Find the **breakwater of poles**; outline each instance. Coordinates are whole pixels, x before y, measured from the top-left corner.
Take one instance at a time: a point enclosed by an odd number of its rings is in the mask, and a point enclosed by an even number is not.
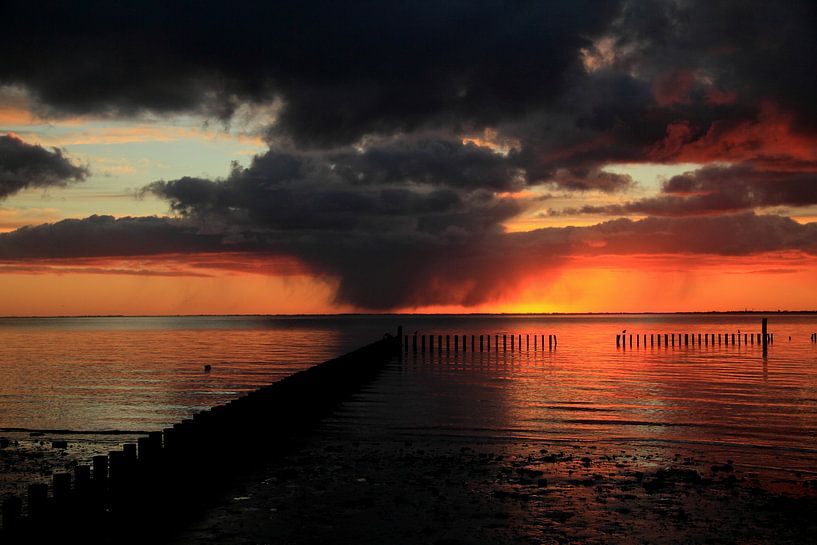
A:
[[[769,345],[774,343],[774,334],[768,332],[768,318],[761,318],[761,333],[752,332],[696,333],[653,333],[627,334],[626,330],[616,336],[616,348],[647,348],[649,334],[649,347],[661,347],[661,340],[663,334],[663,347],[676,347],[676,336],[678,346],[690,347],[696,345],[696,334],[697,336],[697,347],[722,345],[731,346],[754,345],[756,341],[762,348],[764,357],[766,357]],[[814,343],[815,335],[811,334]],[[632,345],[635,336],[635,346]]]
[[[400,352],[400,339],[387,334],[383,339],[347,354],[299,372],[219,406],[203,411],[164,430],[153,432],[108,454],[94,457],[91,464],[77,465],[73,471],[53,473],[51,485],[40,483],[29,484],[25,497],[13,496],[3,500],[0,543],[49,543],[72,541],[83,543],[151,543],[164,541],[172,530],[199,508],[223,492],[238,473],[285,450],[297,436],[309,429],[340,402],[355,392]]]
[[[425,334],[415,333],[403,337],[403,353],[424,354],[444,354],[472,352],[476,353],[491,352],[514,352],[555,350],[558,343],[556,334],[478,334]]]
[[[763,345],[761,333],[727,333],[629,333],[616,335],[616,347],[621,348],[635,348],[687,346],[750,345]],[[767,344],[774,344],[774,334],[767,334]]]

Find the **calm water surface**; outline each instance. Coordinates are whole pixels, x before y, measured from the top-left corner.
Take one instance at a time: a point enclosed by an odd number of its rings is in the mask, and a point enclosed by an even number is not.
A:
[[[0,428],[99,430],[147,430],[156,429],[379,337],[402,322],[408,334],[492,335],[492,352],[473,353],[469,342],[465,353],[406,354],[403,362],[391,364],[369,395],[371,403],[349,404],[334,422],[338,425],[362,412],[382,432],[489,439],[494,437],[575,441],[614,441],[698,444],[733,451],[776,453],[798,467],[808,468],[817,458],[817,345],[810,342],[810,334],[817,330],[817,316],[771,315],[769,329],[776,337],[765,360],[757,344],[698,346],[697,333],[760,332],[760,318],[742,315],[551,316],[547,317],[512,316],[255,318],[249,317],[0,319]],[[625,329],[630,333],[695,333],[696,345],[616,349],[615,335]],[[496,353],[493,335],[558,335],[557,348],[531,350]],[[213,365],[210,374],[202,371],[205,364]]]

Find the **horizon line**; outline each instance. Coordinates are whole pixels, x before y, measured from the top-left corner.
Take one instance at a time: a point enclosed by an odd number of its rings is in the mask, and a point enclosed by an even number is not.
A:
[[[675,311],[625,311],[619,312],[615,311],[605,312],[594,311],[582,312],[509,312],[435,313],[387,312],[327,313],[293,313],[285,314],[267,313],[209,314],[205,313],[193,314],[99,314],[49,315],[0,315],[0,319],[91,318],[171,318],[194,317],[270,317],[274,318],[325,317],[399,317],[403,316],[412,317],[443,316],[613,316],[622,315],[626,316],[641,315],[711,315],[738,314],[749,315],[772,314],[817,314],[817,310],[787,310],[779,309],[775,310]]]

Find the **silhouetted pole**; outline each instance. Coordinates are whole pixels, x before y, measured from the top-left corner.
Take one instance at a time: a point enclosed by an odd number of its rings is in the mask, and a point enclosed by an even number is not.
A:
[[[768,332],[767,334],[768,318],[762,318],[762,348],[763,356],[766,357],[768,348]]]
[[[619,334],[617,334],[616,337],[616,347],[619,348],[620,348],[621,335]]]

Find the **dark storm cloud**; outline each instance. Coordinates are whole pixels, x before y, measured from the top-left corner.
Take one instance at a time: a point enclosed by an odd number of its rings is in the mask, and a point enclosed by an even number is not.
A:
[[[69,160],[59,148],[48,150],[38,145],[28,144],[12,134],[0,135],[0,200],[26,188],[37,187],[64,186],[73,181],[82,181],[88,175],[88,171],[85,167],[76,165]]]
[[[239,106],[280,104],[276,120],[264,131],[271,149],[220,181],[191,177],[153,183],[145,189],[166,200],[182,220],[96,217],[18,230],[0,237],[0,258],[132,255],[174,252],[247,251],[296,257],[312,271],[339,279],[338,300],[374,310],[422,304],[473,304],[490,300],[537,271],[555,268],[574,255],[649,253],[707,253],[732,256],[782,250],[815,251],[815,227],[780,217],[731,213],[760,207],[813,205],[814,146],[817,117],[815,6],[813,2],[605,1],[569,2],[282,2],[253,4],[68,2],[45,6],[26,1],[3,7],[8,26],[0,37],[0,83],[26,88],[42,114],[126,116],[143,113],[193,112],[229,121]],[[574,192],[623,192],[634,186],[630,177],[604,171],[609,163],[676,162],[730,163],[669,180],[658,196],[613,207],[587,206],[582,212],[655,215],[642,221],[616,220],[593,226],[506,234],[501,225],[526,209],[527,201],[506,195],[538,184]]]
[[[663,216],[676,216],[726,213],[778,206],[801,207],[817,204],[817,172],[787,172],[759,170],[747,165],[729,166],[711,166],[670,178],[663,186],[661,195],[615,205],[587,206],[556,211],[555,214],[598,214],[621,215],[633,214]]]
[[[58,112],[126,114],[146,110],[169,112],[194,110],[228,116],[240,102],[265,102],[280,96],[286,105],[274,130],[308,146],[354,142],[364,134],[412,130],[420,126],[485,125],[523,114],[560,93],[566,73],[577,65],[576,50],[602,29],[616,11],[617,2],[582,0],[572,2],[498,1],[474,3],[465,1],[359,2],[308,1],[237,4],[233,2],[141,2],[137,5],[106,2],[16,2],[4,7],[5,26],[0,51],[0,81],[26,86],[42,103]]]
[[[338,301],[370,309],[386,309],[429,304],[479,304],[512,292],[524,279],[558,270],[570,257],[593,255],[672,254],[742,256],[765,252],[795,250],[817,256],[817,224],[800,224],[786,217],[746,213],[698,218],[649,218],[638,221],[619,219],[588,227],[547,228],[525,233],[469,232],[462,228],[443,237],[428,237],[417,231],[414,237],[393,229],[367,233],[302,230],[269,230],[260,238],[257,228],[217,233],[193,228],[189,222],[163,218],[115,218],[95,216],[81,220],[71,220],[0,234],[0,261],[43,258],[76,258],[205,252],[245,252],[296,256],[312,273],[329,275],[339,280]]]
[[[334,155],[272,152],[256,156],[249,168],[236,167],[227,179],[211,180],[189,177],[176,180],[155,182],[144,189],[169,201],[173,210],[191,219],[224,225],[239,225],[260,231],[350,231],[440,235],[451,231],[473,233],[497,229],[497,224],[519,213],[522,207],[516,200],[499,198],[491,191],[435,186],[444,179],[450,166],[467,171],[472,161],[482,164],[493,160],[494,154],[469,145],[444,145],[437,142],[419,147],[443,150],[451,160],[449,165],[441,160],[412,162],[409,154],[390,147]],[[514,183],[514,171],[502,166],[498,157],[495,175],[489,185],[510,189]]]
[[[223,234],[215,235],[207,234],[178,220],[159,217],[126,217],[117,219],[111,216],[95,216],[82,219],[67,219],[55,223],[21,228],[9,233],[0,233],[0,260],[15,260],[37,258],[73,258],[131,256],[181,252],[227,251],[231,246],[234,251],[249,248],[227,243]]]

